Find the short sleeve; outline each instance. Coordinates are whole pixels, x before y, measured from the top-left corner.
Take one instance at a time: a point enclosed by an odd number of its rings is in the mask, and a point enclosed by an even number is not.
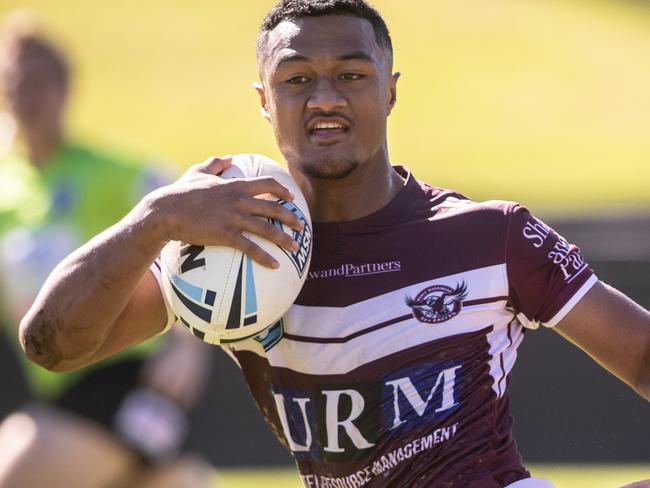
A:
[[[162,281],[162,273],[161,269],[160,258],[156,258],[150,267],[149,270],[154,276],[159,287],[165,306],[167,314],[167,320],[166,324],[164,328],[158,335],[163,334],[168,331],[177,320],[177,318],[174,313],[168,301],[164,292]]]
[[[528,210],[518,205],[513,205],[509,214],[510,218],[507,236],[506,263],[509,285],[509,298],[523,327],[536,329],[541,324],[552,328],[560,322],[598,280],[582,256],[578,247],[569,243],[545,223],[531,215]]]

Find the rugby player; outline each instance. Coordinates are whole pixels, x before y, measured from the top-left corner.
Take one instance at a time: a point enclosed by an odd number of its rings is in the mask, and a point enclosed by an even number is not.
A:
[[[275,333],[226,347],[237,361],[268,424],[294,456],[306,487],[548,487],[551,482],[530,478],[513,439],[507,392],[509,377],[524,330],[551,326],[646,398],[650,398],[650,313],[617,291],[598,280],[577,249],[523,207],[508,201],[474,202],[453,191],[420,182],[406,167],[390,165],[386,134],[387,118],[396,104],[399,73],[393,73],[391,38],[382,17],[363,0],[280,0],[266,16],[258,38],[259,92],[262,113],[271,123],[279,149],[307,199],[314,222],[314,247],[309,280]],[[300,224],[288,210],[255,196],[267,192],[283,199],[292,198],[288,191],[270,178],[223,182],[217,175],[230,165],[229,158],[213,158],[190,169],[178,182],[147,195],[124,219],[66,258],[54,271],[21,324],[21,341],[28,356],[54,372],[83,367],[164,330],[175,320],[160,290],[160,277],[153,262],[170,238],[203,245],[233,245],[266,266],[278,264],[242,234],[248,230],[290,250],[294,242],[260,217],[273,218],[299,230]]]

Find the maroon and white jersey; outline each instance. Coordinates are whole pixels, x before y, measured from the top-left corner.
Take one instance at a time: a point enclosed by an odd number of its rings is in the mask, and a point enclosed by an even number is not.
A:
[[[314,249],[309,276],[299,297],[282,321],[259,337],[227,347],[244,373],[255,401],[275,434],[294,456],[305,486],[322,488],[383,487],[501,487],[530,476],[524,467],[512,435],[507,390],[509,378],[525,328],[556,325],[597,281],[577,249],[516,203],[497,201],[475,203],[453,192],[421,184],[400,168],[396,168],[407,180],[403,189],[387,207],[354,222],[314,224]]]

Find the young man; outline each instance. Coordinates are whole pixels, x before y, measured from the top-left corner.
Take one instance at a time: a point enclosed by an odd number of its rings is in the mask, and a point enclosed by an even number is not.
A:
[[[212,470],[203,463],[179,459],[178,454],[187,433],[187,411],[198,398],[209,358],[207,348],[181,329],[166,340],[155,340],[130,349],[108,362],[69,375],[55,375],[30,362],[24,362],[35,401],[13,413],[0,424],[0,487],[103,488],[119,482],[123,487],[208,486]],[[16,128],[16,136],[0,155],[0,316],[15,342],[18,324],[50,271],[66,255],[102,229],[122,218],[141,197],[161,183],[160,171],[121,156],[93,149],[70,140],[65,130],[64,113],[69,90],[69,67],[64,55],[25,18],[11,17],[2,29],[0,87],[4,104]],[[167,479],[163,485],[160,478],[162,471]]]
[[[284,335],[278,343],[250,340],[230,346],[269,425],[294,455],[306,487],[547,487],[550,483],[529,478],[512,437],[506,386],[525,327],[552,326],[645,397],[650,398],[650,314],[596,278],[576,249],[521,207],[509,202],[475,203],[456,193],[419,183],[405,168],[390,166],[385,123],[396,102],[398,74],[392,74],[392,48],[387,28],[378,13],[361,0],[282,0],[267,14],[258,39],[261,111],[271,123],[280,149],[308,201],[314,224],[314,250],[309,279],[284,319]],[[229,166],[229,159],[214,158],[189,170],[178,182],[148,195],[120,222],[65,259],[52,274],[21,325],[21,339],[28,356],[55,372],[82,367],[162,331],[173,319],[165,304],[153,262],[170,238],[203,245],[233,245],[267,266],[277,266],[273,259],[243,236],[244,231],[256,233],[287,249],[295,243],[260,217],[271,217],[297,229],[301,224],[280,205],[254,197],[265,192],[291,199],[287,190],[268,178],[224,182],[217,175]],[[347,269],[369,270],[347,276],[332,271]]]

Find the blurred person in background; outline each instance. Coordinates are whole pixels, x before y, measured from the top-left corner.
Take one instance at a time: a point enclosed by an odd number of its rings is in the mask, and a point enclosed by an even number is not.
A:
[[[106,362],[72,374],[56,375],[25,361],[27,375],[36,400],[8,416],[0,425],[0,488],[13,488],[195,487],[210,486],[211,468],[196,457],[184,453],[188,432],[188,413],[199,398],[209,366],[209,347],[179,328],[168,339],[154,338]],[[63,257],[105,227],[119,220],[142,196],[166,181],[159,170],[106,151],[99,151],[68,139],[63,121],[70,88],[69,63],[59,49],[43,36],[26,15],[13,14],[2,28],[0,50],[0,86],[6,111],[0,120],[2,142],[0,156],[0,316],[15,344],[19,318],[26,312],[47,275]]]

